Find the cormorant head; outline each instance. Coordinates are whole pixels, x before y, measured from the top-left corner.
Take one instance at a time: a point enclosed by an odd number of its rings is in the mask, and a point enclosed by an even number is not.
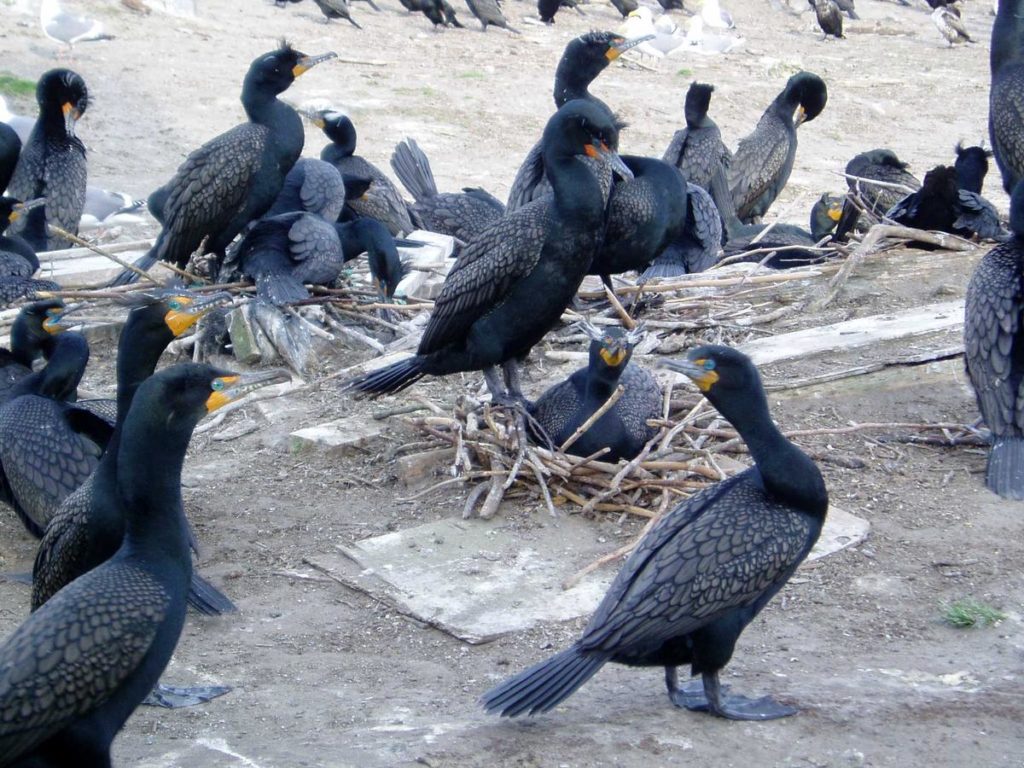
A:
[[[30,303],[21,309],[11,328],[11,347],[34,348],[41,346],[49,339],[68,328],[61,322],[65,308],[63,300],[58,298],[51,298]]]
[[[592,100],[578,99],[567,103],[549,120],[544,132],[542,143],[544,153],[553,152],[557,156],[585,155],[607,162],[618,175],[625,179],[633,179],[633,175],[614,149],[618,146],[620,123],[605,105]]]
[[[372,179],[367,177],[343,174],[343,178],[346,200],[358,200],[364,197],[372,184]]]
[[[125,329],[131,328],[133,334],[153,335],[165,344],[172,338],[179,336],[194,325],[202,317],[217,307],[229,305],[232,301],[231,293],[223,292],[201,294],[177,288],[135,292],[129,294],[121,301],[131,307]]]
[[[333,52],[313,56],[305,54],[295,49],[286,41],[282,41],[280,47],[276,50],[260,56],[252,62],[245,79],[245,88],[268,92],[274,96],[283,92],[303,73],[322,62],[337,57]]]
[[[812,236],[816,241],[821,239],[835,229],[841,217],[845,196],[826,193],[822,194],[811,209],[810,220],[810,228]]]
[[[717,407],[719,400],[730,397],[741,397],[756,391],[763,392],[759,374],[750,358],[734,348],[718,345],[704,345],[692,349],[681,359],[666,359],[659,361],[658,365],[683,374],[692,379],[702,393]]]
[[[333,143],[342,149],[343,156],[350,156],[354,153],[357,142],[357,133],[354,125],[350,118],[344,113],[334,109],[321,109],[319,110],[299,110],[301,114],[312,122],[316,127],[320,128]]]
[[[908,170],[909,164],[901,161],[893,151],[889,149],[879,148],[863,153],[857,157],[863,157],[869,163],[877,165],[889,167],[901,170]]]
[[[84,114],[89,104],[89,97],[85,82],[81,76],[69,69],[53,69],[44,73],[37,83],[36,96],[40,109],[40,117],[47,125],[62,126],[64,131],[71,136],[75,136],[75,124]]]
[[[583,327],[585,332],[591,339],[589,352],[590,368],[595,371],[604,368],[613,369],[621,373],[629,363],[634,346],[643,338],[644,332],[641,324],[628,331],[618,326],[610,326],[600,329],[585,321]]]
[[[556,69],[554,98],[557,106],[561,106],[568,100],[585,95],[589,85],[609,64],[631,48],[653,37],[653,34],[630,39],[611,32],[592,31],[569,42]]]
[[[989,168],[988,158],[992,156],[992,152],[979,146],[963,147],[962,143],[958,143],[955,148],[956,160],[954,165],[957,175],[959,188],[980,194],[986,176]]]
[[[790,78],[783,92],[788,102],[797,104],[795,123],[797,127],[816,118],[825,107],[827,100],[827,88],[825,83],[819,76],[802,70]]]
[[[691,128],[700,127],[706,119],[712,93],[714,89],[714,85],[693,82],[690,86],[686,95],[684,111],[687,126]]]
[[[30,211],[46,204],[46,198],[38,198],[24,202],[11,197],[4,196],[0,198],[0,235],[4,232],[8,226],[27,214]]]

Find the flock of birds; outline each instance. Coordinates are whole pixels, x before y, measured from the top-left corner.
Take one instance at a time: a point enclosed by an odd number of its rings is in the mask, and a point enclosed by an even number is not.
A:
[[[1024,0],[1002,3],[992,31],[991,149],[957,147],[955,164],[936,166],[919,182],[890,148],[863,151],[848,164],[849,196],[822,196],[811,213],[810,229],[759,223],[787,182],[797,153],[797,129],[826,108],[827,84],[810,71],[794,74],[733,152],[708,114],[713,86],[694,82],[685,98],[685,122],[660,158],[619,155],[620,120],[588,87],[614,59],[647,39],[596,31],[570,41],[555,72],[555,112],[519,170],[504,203],[480,188],[439,193],[425,153],[412,138],[396,147],[391,167],[415,200],[410,203],[384,173],[356,153],[356,129],[349,117],[328,109],[303,115],[331,140],[318,158],[303,158],[303,116],[278,98],[302,74],[335,54],[307,55],[285,43],[251,62],[240,95],[248,120],[197,148],[147,203],[162,228],[151,250],[114,282],[129,283],[160,260],[183,270],[202,246],[214,277],[242,275],[255,282],[257,303],[288,304],[308,297],[306,284],[332,284],[345,261],[367,251],[382,297],[391,297],[403,270],[395,244],[420,227],[452,235],[460,247],[413,356],[345,383],[345,392],[396,393],[425,376],[482,371],[493,402],[514,412],[534,440],[556,446],[588,421],[620,385],[624,393],[571,448],[578,455],[630,460],[654,434],[647,421],[660,415],[662,394],[655,377],[629,360],[643,330],[584,326],[590,341],[590,363],[531,402],[522,392],[518,366],[574,300],[584,276],[639,271],[647,278],[705,270],[725,255],[772,249],[767,266],[780,268],[822,259],[820,242],[848,237],[869,219],[999,241],[979,262],[967,290],[966,363],[983,418],[994,436],[986,484],[1001,496],[1024,499],[1024,184]],[[173,286],[125,294],[130,311],[118,345],[116,401],[79,400],[77,390],[90,354],[83,336],[65,327],[70,310],[58,298],[33,301],[19,312],[0,366],[0,495],[41,543],[32,573],[31,616],[0,645],[0,766],[109,765],[111,741],[140,702],[182,707],[220,695],[225,689],[171,688],[158,683],[178,640],[189,604],[206,613],[230,612],[234,604],[191,568],[192,538],[181,500],[181,467],[192,431],[203,415],[288,375],[278,371],[239,375],[197,363],[155,369],[169,343],[233,297]],[[759,374],[747,356],[727,346],[701,346],[663,365],[690,378],[747,443],[754,466],[681,502],[654,525],[629,557],[577,643],[483,694],[484,708],[508,716],[549,711],[609,662],[665,668],[669,699],[677,706],[730,719],[767,721],[797,711],[767,696],[750,700],[718,682],[741,633],[807,557],[824,524],[829,499],[819,468],[773,424]],[[38,115],[26,137],[0,122],[0,227],[0,288],[8,301],[55,287],[35,278],[39,252],[65,245],[62,232],[76,233],[87,201],[86,152],[74,129],[90,103],[84,79],[64,68],[48,71],[37,82]],[[1008,230],[980,190],[993,154],[1011,201]],[[677,668],[688,664],[700,681],[680,686]]]

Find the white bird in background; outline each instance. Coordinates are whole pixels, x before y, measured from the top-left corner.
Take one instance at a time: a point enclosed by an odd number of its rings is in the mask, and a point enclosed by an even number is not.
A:
[[[665,13],[655,19],[650,8],[642,6],[628,14],[623,24],[617,29],[617,33],[629,39],[649,35],[654,37],[635,46],[634,50],[641,54],[657,58],[662,58],[678,50],[683,50],[686,43],[686,36],[680,32],[674,20]]]
[[[708,27],[716,29],[733,29],[735,25],[733,18],[729,13],[720,7],[719,0],[703,0],[700,15],[704,24]]]
[[[718,34],[706,31],[704,27],[704,19],[700,16],[695,16],[691,19],[686,38],[687,50],[709,55],[725,53],[735,50],[742,46],[745,42],[745,38]]]
[[[6,101],[2,95],[0,95],[0,121],[10,125],[15,131],[19,137],[23,145],[27,142],[28,138],[35,123],[35,119],[13,113],[8,108]]]
[[[112,36],[105,33],[101,22],[83,16],[79,16],[69,13],[62,8],[58,0],[42,0],[40,11],[40,22],[46,36],[58,43],[67,44],[69,53],[75,44],[81,42],[112,39]]]
[[[94,229],[100,227],[143,222],[147,220],[141,215],[148,209],[145,201],[136,200],[126,193],[107,190],[99,187],[87,186],[85,203],[79,225],[80,231]]]

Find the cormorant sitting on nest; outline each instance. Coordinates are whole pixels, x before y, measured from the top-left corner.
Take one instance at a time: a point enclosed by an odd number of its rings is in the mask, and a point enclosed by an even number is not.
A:
[[[649,371],[630,362],[633,348],[643,336],[642,328],[638,327],[627,332],[617,326],[601,330],[588,323],[583,323],[584,330],[591,339],[588,366],[577,370],[566,379],[545,391],[529,409],[532,416],[543,432],[536,436],[539,442],[558,448],[563,444],[622,386],[624,394],[566,450],[570,455],[589,456],[608,448],[598,459],[615,463],[621,459],[631,460],[639,454],[648,441],[658,433],[658,429],[647,425],[647,420],[660,418],[663,405],[662,388]]]
[[[333,53],[310,57],[283,43],[281,48],[254,59],[246,75],[241,97],[249,121],[222,134],[191,153],[168,184],[152,193],[150,206],[164,225],[155,243],[148,253],[136,262],[137,268],[148,269],[161,259],[183,268],[205,237],[209,237],[205,250],[223,260],[225,249],[247,224],[263,215],[272,205],[280,192],[289,171],[300,155],[304,142],[303,125],[295,109],[277,99],[302,73],[321,62],[337,56]],[[136,275],[126,270],[114,283],[134,282]]]
[[[834,0],[809,0],[809,4],[814,10],[818,24],[823,33],[822,41],[829,36],[837,38],[844,38],[843,31],[843,21],[840,8]]]
[[[969,237],[971,233],[955,225],[960,213],[957,175],[954,167],[940,165],[927,172],[922,183],[921,189],[905,197],[888,211],[885,217],[905,226],[925,230],[935,230]],[[935,247],[921,244],[922,247]]]
[[[16,235],[10,236],[6,234],[8,226],[24,218],[32,218],[37,215],[33,211],[42,210],[46,199],[40,198],[23,204],[13,198],[0,196],[0,303],[9,304],[25,296],[38,291],[49,291],[58,290],[60,286],[52,281],[33,278],[40,266],[36,253],[26,238]],[[41,230],[44,224],[41,216],[32,221],[28,230],[23,230],[23,234],[28,235],[36,226]]]
[[[1000,0],[998,10],[992,28],[990,55],[991,82],[989,108],[989,133],[996,162],[1001,174],[1004,189],[1009,195],[1024,176],[1024,100],[1020,95],[1024,90],[1024,0]]]
[[[15,630],[0,647],[0,752],[6,765],[110,765],[110,744],[135,708],[152,689],[172,656],[184,623],[187,591],[192,568],[181,494],[181,468],[194,427],[204,415],[277,378],[276,372],[240,376],[204,365],[182,364],[162,371],[141,384],[121,433],[116,488],[125,512],[126,538],[114,557],[69,584]]]
[[[828,254],[819,250],[811,250],[828,237],[840,218],[844,198],[824,193],[812,207],[810,217],[810,232],[794,224],[778,223],[771,225],[743,225],[734,216],[727,225],[728,237],[724,249],[724,257],[734,257],[749,251],[758,251],[747,258],[733,258],[729,261],[764,262],[764,266],[776,269],[804,266],[822,262]],[[771,249],[781,249],[776,253],[768,255]]]
[[[731,422],[748,446],[754,466],[683,501],[654,524],[628,558],[576,644],[491,689],[480,698],[486,710],[510,717],[549,711],[574,692],[609,661],[635,666],[663,666],[670,700],[677,706],[738,720],[769,720],[794,714],[797,710],[767,697],[752,700],[723,690],[718,675],[731,658],[737,641],[744,628],[784,585],[809,553],[822,529],[828,504],[826,487],[815,463],[781,433],[771,420],[767,399],[756,368],[746,356],[728,347],[706,346],[691,350],[682,361],[666,361],[666,366],[690,377],[721,414]],[[703,685],[679,687],[677,667],[688,663]]]
[[[482,24],[482,31],[486,32],[488,25],[491,25],[503,28],[514,34],[521,34],[520,31],[510,26],[504,16],[497,1],[495,0],[466,0],[468,8],[472,13]]]
[[[901,161],[891,149],[875,149],[855,155],[848,163],[845,169],[850,195],[856,197],[877,220],[884,217],[888,211],[908,194],[920,189],[922,183],[908,170],[909,165]],[[860,208],[848,199],[844,204],[835,235],[835,240],[844,241],[857,224],[860,216]],[[882,182],[888,186],[874,185],[871,181]]]
[[[11,196],[23,201],[46,198],[45,205],[14,227],[13,232],[23,234],[36,252],[69,247],[70,242],[60,236],[47,234],[46,224],[53,224],[73,234],[77,234],[86,194],[87,170],[85,146],[75,134],[75,126],[90,104],[85,81],[75,72],[65,69],[54,69],[45,73],[37,83],[36,96],[39,107],[39,116],[21,153],[8,190]],[[43,223],[33,228],[29,220],[38,216]]]
[[[827,89],[823,80],[815,74],[804,71],[792,76],[783,90],[766,110],[753,133],[740,140],[728,170],[728,179],[736,214],[742,222],[748,223],[763,216],[786,184],[792,169],[797,147],[797,128],[821,114],[827,100]]]
[[[425,228],[431,231],[449,235],[463,242],[468,242],[485,228],[504,215],[506,206],[483,188],[464,188],[462,193],[439,193],[427,156],[413,138],[408,138],[397,145],[391,157],[390,164],[396,175],[416,201],[410,208],[422,221]]]
[[[377,167],[362,157],[354,154],[357,142],[356,129],[350,118],[334,109],[302,113],[325,133],[332,142],[324,147],[320,155],[321,159],[332,164],[344,175],[362,177],[371,179],[370,187],[362,198],[346,200],[347,205],[356,215],[375,219],[384,224],[394,236],[404,236],[418,227],[412,220],[407,205],[394,183]]]
[[[983,420],[991,431],[994,443],[988,458],[986,473],[986,487],[1004,498],[1024,499],[1024,396],[1021,386],[1024,375],[1024,279],[1024,182],[1019,182],[1011,197],[1010,224],[1013,236],[1009,241],[992,249],[979,262],[970,280],[966,295],[964,338],[966,367]]]
[[[613,61],[627,51],[650,37],[640,37],[629,40],[619,35],[608,32],[590,32],[569,42],[560,60],[555,74],[554,99],[557,109],[572,99],[587,99],[595,101],[606,107],[601,101],[589,93],[588,88],[595,78]],[[509,192],[507,211],[511,212],[524,205],[549,193],[551,187],[544,182],[544,170],[541,155],[541,145],[539,141],[529,152],[518,170]]]
[[[605,206],[599,182],[580,157],[602,157],[627,179],[631,174],[611,148],[617,144],[618,130],[614,116],[604,107],[587,99],[568,102],[547,122],[542,141],[545,171],[555,193],[500,219],[464,247],[458,261],[447,276],[422,337],[416,355],[347,383],[346,387],[373,393],[397,393],[423,376],[482,370],[493,399],[498,402],[522,401],[517,364],[559,319],[566,306],[572,301],[598,247],[604,230]],[[495,367],[503,365],[506,388],[502,387]]]

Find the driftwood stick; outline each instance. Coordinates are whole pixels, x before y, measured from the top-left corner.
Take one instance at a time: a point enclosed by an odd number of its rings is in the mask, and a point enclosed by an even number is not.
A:
[[[624,387],[620,384],[608,399],[582,424],[563,443],[558,449],[563,453],[577,441],[595,423],[609,410],[613,407],[624,394]]]

